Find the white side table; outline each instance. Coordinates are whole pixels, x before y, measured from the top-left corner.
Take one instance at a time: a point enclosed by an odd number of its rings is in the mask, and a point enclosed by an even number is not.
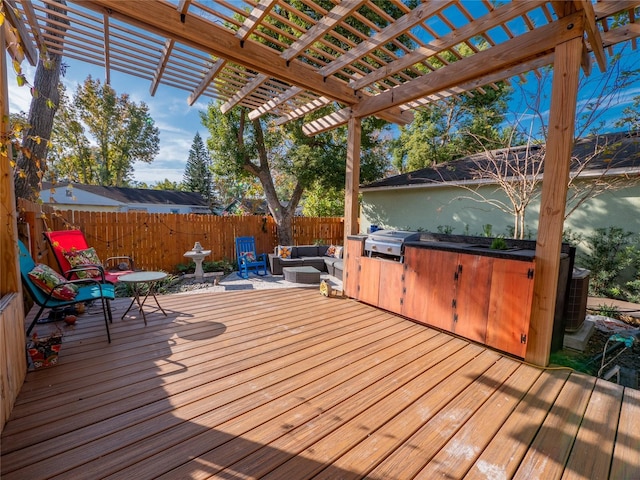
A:
[[[143,307],[147,299],[150,295],[154,298],[157,305],[164,315],[168,316],[160,305],[156,295],[156,288],[157,282],[167,277],[167,273],[156,271],[142,271],[119,276],[118,280],[125,283],[132,284],[134,293],[131,303],[128,308],[121,317],[122,319],[127,314],[135,302],[138,306],[139,310],[142,314],[146,326],[147,324],[146,316],[144,312]],[[150,285],[142,302],[140,299],[140,292],[139,285],[146,283]]]

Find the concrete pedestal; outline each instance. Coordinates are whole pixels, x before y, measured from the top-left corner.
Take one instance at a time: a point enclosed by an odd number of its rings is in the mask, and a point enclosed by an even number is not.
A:
[[[210,255],[211,250],[203,250],[198,252],[194,251],[189,251],[184,253],[184,256],[193,260],[196,266],[195,271],[195,277],[197,281],[202,281],[204,277],[204,273],[202,265],[203,261],[206,256]]]

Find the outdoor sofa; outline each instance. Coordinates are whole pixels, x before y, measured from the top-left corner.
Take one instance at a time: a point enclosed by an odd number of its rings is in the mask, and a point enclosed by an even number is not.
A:
[[[269,259],[270,270],[273,275],[283,275],[283,267],[311,266],[322,272],[327,272],[338,279],[342,279],[343,269],[342,247],[330,245],[304,245],[300,246],[279,246],[274,249],[274,253],[268,255]]]

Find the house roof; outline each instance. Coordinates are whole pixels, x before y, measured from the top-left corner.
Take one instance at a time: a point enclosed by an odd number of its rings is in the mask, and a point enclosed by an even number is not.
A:
[[[603,71],[615,51],[609,47],[625,41],[636,49],[639,1],[576,0],[563,2],[539,0],[494,2],[471,0],[450,0],[419,2],[412,8],[404,0],[363,0],[286,2],[273,0],[179,1],[66,0],[66,6],[52,0],[6,1],[14,8],[6,8],[9,22],[18,25],[20,37],[27,40],[24,51],[30,62],[43,50],[104,67],[107,83],[113,70],[148,80],[153,95],[161,84],[189,92],[189,105],[203,95],[224,102],[223,112],[238,104],[250,109],[252,119],[271,112],[281,124],[335,102],[341,110],[306,124],[305,132],[313,134],[346,124],[350,116],[363,117],[374,115],[402,125],[412,121],[412,110],[466,90],[477,94],[499,82],[551,64],[557,44],[579,37],[584,44],[583,70],[590,71],[593,59]]]
[[[404,188],[434,186],[455,183],[485,183],[498,168],[503,171],[526,169],[528,175],[544,173],[544,145],[526,145],[475,154],[431,167],[389,177],[361,186],[363,191],[387,188]],[[599,153],[588,161],[580,175],[623,174],[640,174],[640,134],[616,133],[586,138],[576,141],[572,153],[571,171],[575,174],[581,169],[586,159],[593,155],[594,149],[599,148]]]
[[[200,193],[165,190],[142,189],[134,188],[117,187],[90,185],[75,183],[71,183],[73,189],[80,190],[107,198],[119,202],[126,204],[164,204],[201,206],[208,207],[207,201]],[[62,183],[54,185],[48,182],[43,182],[43,190],[52,188],[61,189],[66,189],[70,183]]]

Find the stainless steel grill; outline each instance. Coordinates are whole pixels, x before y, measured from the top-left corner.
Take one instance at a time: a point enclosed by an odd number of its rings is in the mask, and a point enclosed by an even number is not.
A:
[[[404,254],[404,243],[408,241],[413,241],[420,240],[420,232],[389,230],[379,230],[369,235],[365,242],[365,253],[369,256],[382,256],[392,258],[401,261]]]

